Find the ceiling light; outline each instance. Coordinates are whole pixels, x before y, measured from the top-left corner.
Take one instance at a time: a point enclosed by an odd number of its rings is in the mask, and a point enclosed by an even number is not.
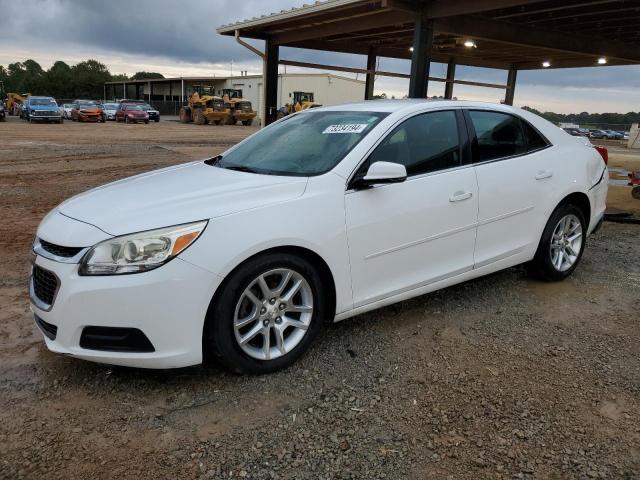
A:
[[[545,68],[549,68],[551,65],[550,61],[545,61],[542,63],[542,67]]]
[[[468,48],[475,48],[477,47],[476,43],[472,40],[469,39],[464,42],[464,46]]]
[[[409,49],[412,53],[414,51],[414,47],[410,47]]]
[[[602,57],[598,59],[597,63],[601,65],[607,64],[607,59],[604,57]]]

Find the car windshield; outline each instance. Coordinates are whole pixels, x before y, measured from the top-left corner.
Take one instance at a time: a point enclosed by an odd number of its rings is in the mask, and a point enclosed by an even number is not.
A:
[[[215,164],[220,167],[266,174],[294,176],[310,176],[322,174],[332,169],[388,114],[373,112],[349,112],[318,111],[299,114],[276,124],[257,133],[219,159]]]
[[[105,103],[103,106],[104,109],[111,110],[116,110],[118,106],[118,104],[114,103]]]
[[[78,108],[83,109],[87,109],[96,108],[99,106],[94,103],[88,102],[81,102],[78,104]]]
[[[36,99],[32,99],[30,100],[30,104],[34,106],[57,106],[56,102],[52,99],[44,98],[45,99],[37,98]]]
[[[133,111],[139,111],[143,109],[138,105],[127,105],[126,108],[126,110]]]

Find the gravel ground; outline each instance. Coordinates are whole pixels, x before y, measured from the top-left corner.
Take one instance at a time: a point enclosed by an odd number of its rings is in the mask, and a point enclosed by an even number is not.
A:
[[[0,306],[0,478],[270,479],[581,478],[640,478],[640,333],[638,328],[640,289],[640,227],[607,223],[601,232],[589,240],[583,262],[572,278],[556,285],[530,281],[522,268],[515,268],[402,303],[331,326],[306,356],[285,372],[259,377],[229,375],[215,366],[166,371],[147,371],[97,365],[48,353],[32,321],[25,292],[30,240],[41,217],[59,201],[86,188],[145,170],[215,154],[253,130],[240,127],[199,127],[168,122],[146,125],[26,125],[11,119],[0,127],[0,201],[4,221],[0,227]]]

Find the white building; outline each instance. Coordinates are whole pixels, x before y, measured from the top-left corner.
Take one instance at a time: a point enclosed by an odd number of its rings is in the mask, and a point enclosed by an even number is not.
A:
[[[253,108],[258,110],[259,117],[263,118],[263,77],[259,75],[249,75],[245,76],[217,77],[198,77],[143,80],[129,80],[125,82],[109,82],[105,84],[105,100],[112,100],[126,98],[144,99],[151,102],[164,113],[175,114],[186,98],[192,93],[194,85],[211,86],[219,96],[225,88],[242,89],[244,98],[252,102]],[[313,92],[315,102],[327,106],[364,100],[366,82],[346,77],[327,73],[286,73],[279,75],[278,90],[278,106],[281,107],[292,101],[294,92]]]

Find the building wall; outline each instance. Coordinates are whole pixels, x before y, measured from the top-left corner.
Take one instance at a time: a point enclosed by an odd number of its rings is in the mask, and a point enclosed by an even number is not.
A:
[[[314,93],[315,102],[327,106],[364,100],[365,82],[329,74],[280,74],[278,88],[278,108],[293,100],[293,93],[297,91],[310,92]],[[259,118],[263,117],[262,92],[262,76],[227,78],[225,88],[231,88],[242,89],[244,97],[250,100],[255,108],[259,106]]]
[[[344,103],[355,102],[364,100],[365,82],[336,75],[323,74],[283,74],[279,75],[278,96],[278,104],[279,108],[292,101],[294,91],[313,92],[316,103],[329,106]],[[258,109],[259,118],[263,118],[264,113],[262,104],[263,88],[263,81],[262,76],[248,76],[244,77],[228,77],[201,79],[184,79],[186,97],[192,93],[192,85],[202,85],[214,87],[216,94],[221,94],[223,88],[242,89],[244,97],[251,101],[254,109]],[[153,96],[150,102],[176,102],[175,108],[179,109],[181,90],[181,80],[159,81],[152,83]],[[142,98],[149,100],[148,82],[138,84],[137,92],[135,84],[128,84],[125,98]],[[107,92],[107,98],[123,98],[123,89],[121,84],[114,87],[109,85]]]

